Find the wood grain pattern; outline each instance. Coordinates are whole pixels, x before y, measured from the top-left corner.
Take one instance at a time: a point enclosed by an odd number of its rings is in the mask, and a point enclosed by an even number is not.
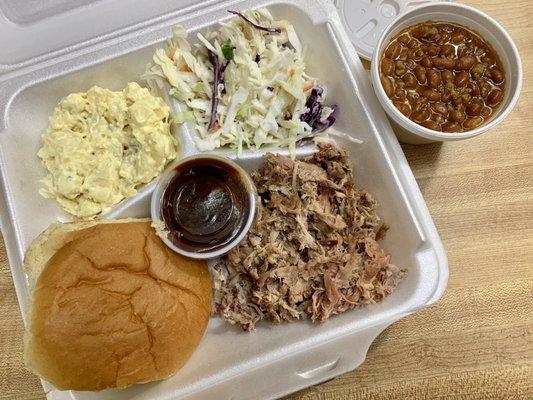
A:
[[[511,33],[521,53],[525,78],[520,102],[507,120],[488,134],[467,141],[419,146],[403,145],[404,150],[416,177],[447,251],[450,268],[450,276],[448,288],[442,300],[434,306],[396,323],[380,335],[371,347],[365,362],[360,368],[326,383],[289,396],[285,400],[412,399],[533,399],[533,85],[530,78],[533,74],[533,2],[529,0],[476,0],[467,2],[492,15]],[[22,324],[3,244],[0,240],[0,399],[42,399],[44,395],[37,379],[24,369],[22,359]]]

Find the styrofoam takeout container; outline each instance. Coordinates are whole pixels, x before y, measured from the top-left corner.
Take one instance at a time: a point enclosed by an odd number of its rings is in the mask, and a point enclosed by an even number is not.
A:
[[[496,21],[486,14],[469,6],[455,3],[437,2],[412,9],[397,18],[385,29],[378,42],[372,58],[371,73],[374,90],[382,106],[387,113],[395,127],[395,131],[399,140],[407,143],[418,144],[439,141],[453,141],[471,138],[479,135],[493,128],[503,120],[512,110],[517,102],[522,84],[522,67],[519,53],[512,39],[505,29]],[[495,113],[488,122],[475,129],[459,133],[438,132],[424,127],[412,121],[397,109],[385,93],[379,78],[379,64],[381,56],[392,38],[400,31],[412,25],[430,20],[450,22],[462,25],[476,32],[490,44],[499,56],[504,68],[506,80],[505,85],[504,100]]]
[[[10,21],[0,13],[0,42],[12,58],[0,60],[0,171],[2,230],[23,318],[27,316],[29,293],[22,263],[25,249],[38,234],[53,222],[70,220],[54,201],[42,198],[38,193],[39,181],[45,172],[36,156],[50,114],[59,100],[71,92],[86,91],[92,84],[119,90],[129,81],[137,80],[156,48],[169,38],[172,25],[181,24],[190,32],[216,26],[217,22],[231,17],[225,10],[268,7],[275,17],[291,20],[308,50],[307,56],[310,74],[320,78],[328,87],[328,103],[340,105],[336,128],[362,140],[362,145],[338,138],[338,144],[347,148],[355,168],[357,185],[370,190],[381,204],[379,214],[392,227],[382,245],[392,254],[392,262],[406,268],[409,272],[397,289],[382,303],[350,311],[319,324],[302,321],[277,325],[262,322],[254,333],[246,333],[216,317],[211,319],[204,339],[184,368],[168,380],[132,387],[123,391],[87,392],[59,391],[44,383],[48,399],[98,400],[103,399],[265,399],[274,398],[326,380],[355,368],[362,363],[373,339],[393,322],[438,300],[444,291],[448,275],[446,256],[426,206],[402,151],[332,3],[327,0],[293,0],[173,1],[155,0],[137,5],[123,0],[91,1],[78,0],[69,5],[68,11],[57,11],[56,6],[68,2],[59,0],[43,3],[37,15],[25,13],[20,2],[6,0],[0,3],[2,11],[8,3],[14,16]],[[150,215],[150,195],[155,185],[153,181],[131,199],[126,200],[105,217],[146,217]],[[247,151],[238,161],[232,151],[220,150],[218,154],[229,154],[247,171],[261,164],[261,153]],[[190,140],[191,131],[187,128],[174,132],[183,139],[182,157],[198,152]],[[23,38],[31,37],[39,43],[7,43],[17,31]],[[312,147],[298,149],[299,155],[311,153]]]

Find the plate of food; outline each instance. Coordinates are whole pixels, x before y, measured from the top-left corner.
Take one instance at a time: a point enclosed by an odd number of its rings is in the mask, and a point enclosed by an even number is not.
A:
[[[274,3],[258,0],[198,5],[109,39],[106,35],[68,56],[60,57],[2,78],[4,123],[1,129],[2,229],[25,325],[25,362],[42,380],[49,399],[276,398],[359,367],[375,337],[393,322],[440,299],[448,277],[446,255],[412,173],[331,2],[291,0]]]

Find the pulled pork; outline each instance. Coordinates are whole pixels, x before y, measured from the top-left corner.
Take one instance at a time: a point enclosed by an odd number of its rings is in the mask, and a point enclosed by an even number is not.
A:
[[[386,229],[376,214],[377,203],[368,191],[355,189],[352,169],[345,151],[331,144],[320,144],[318,152],[304,159],[294,161],[284,156],[267,154],[265,164],[252,175],[261,199],[255,223],[246,238],[214,266],[214,287],[215,311],[232,324],[239,324],[246,331],[251,331],[260,320],[267,319],[277,323],[303,318],[321,321],[352,308],[380,301],[392,291],[404,274],[403,270],[390,263],[390,258],[378,244]]]

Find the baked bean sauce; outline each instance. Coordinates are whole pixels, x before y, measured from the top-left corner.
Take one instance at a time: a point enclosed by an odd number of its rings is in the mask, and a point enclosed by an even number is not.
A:
[[[385,50],[380,61],[380,80],[387,95],[399,111],[416,123],[432,130],[448,132],[461,132],[474,129],[490,119],[503,100],[505,76],[500,59],[491,46],[475,33],[459,25],[430,21],[406,28],[393,38]]]

